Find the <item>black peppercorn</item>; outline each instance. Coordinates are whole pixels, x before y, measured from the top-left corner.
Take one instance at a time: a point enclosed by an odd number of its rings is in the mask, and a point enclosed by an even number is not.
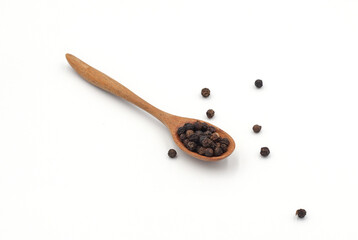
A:
[[[190,151],[194,151],[196,149],[197,145],[195,142],[189,141],[187,145],[187,147]]]
[[[267,157],[270,153],[270,152],[269,148],[265,147],[262,147],[260,153],[263,157]]]
[[[180,135],[186,132],[186,131],[185,127],[179,127],[177,131],[177,134]]]
[[[168,152],[168,156],[171,158],[175,158],[177,154],[176,150],[172,149],[171,148]]]
[[[210,95],[210,90],[207,88],[203,88],[201,91],[202,96],[206,98]]]
[[[198,136],[200,136],[204,134],[202,131],[199,130],[195,132]]]
[[[200,136],[199,138],[199,142],[202,146],[202,142],[207,138],[209,138],[204,134]]]
[[[263,85],[263,81],[259,79],[258,78],[255,82],[255,86],[258,88],[261,88]]]
[[[223,154],[223,152],[222,148],[218,147],[217,146],[214,150],[214,154],[215,156],[219,156]]]
[[[189,139],[185,139],[183,142],[184,146],[186,146],[187,148],[189,141]]]
[[[299,209],[296,211],[296,215],[300,218],[304,218],[306,215],[306,210],[304,209]]]
[[[229,145],[230,143],[228,139],[226,138],[222,138],[220,142],[222,144],[224,144]]]
[[[179,138],[180,136],[180,141],[182,142],[186,139],[186,135],[187,134],[184,133],[180,134]]]
[[[220,137],[220,135],[216,132],[215,132],[211,135],[210,139],[213,141],[217,141]]]
[[[210,147],[212,145],[213,141],[206,137],[207,138],[203,139],[201,143],[203,147]]]
[[[195,133],[194,132],[193,130],[187,130],[186,133],[186,137],[188,138]]]
[[[208,125],[207,123],[203,122],[202,124],[202,128],[200,129],[204,132],[207,131]]]
[[[204,135],[208,137],[210,137],[212,134],[213,133],[208,130],[204,132]]]
[[[228,145],[224,144],[221,144],[220,147],[224,153],[225,152],[228,150]]]
[[[185,129],[188,130],[194,130],[195,129],[194,124],[188,123],[187,122],[184,126]]]
[[[209,119],[213,118],[215,113],[216,112],[212,109],[208,109],[210,110],[207,110],[206,114]]]
[[[214,152],[213,149],[209,148],[206,148],[205,150],[205,154],[204,152],[205,156],[209,157],[213,156]]]
[[[214,133],[216,131],[215,127],[211,126],[208,126],[208,131],[212,133]]]
[[[205,147],[199,146],[197,148],[197,153],[201,155],[204,155],[205,154],[205,150],[207,149],[203,148]]]
[[[199,140],[199,135],[196,134],[198,133],[195,133],[191,135],[191,137],[190,135],[188,139],[191,141],[196,142],[200,141]]]
[[[259,133],[260,132],[262,127],[261,126],[256,124],[256,125],[253,126],[253,130],[255,133]]]
[[[203,125],[201,122],[198,121],[194,123],[195,130],[201,130]]]

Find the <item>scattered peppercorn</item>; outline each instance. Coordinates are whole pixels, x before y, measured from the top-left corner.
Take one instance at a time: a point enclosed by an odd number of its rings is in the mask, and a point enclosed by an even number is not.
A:
[[[219,156],[226,152],[230,143],[227,138],[222,138],[213,126],[209,126],[207,123],[198,121],[193,124],[191,123],[187,123],[182,127],[178,128],[177,134],[178,134],[180,140],[186,148],[201,155],[209,157],[215,156]]]
[[[201,91],[202,96],[206,98],[209,96],[210,96],[210,89],[206,88],[203,88]]]
[[[256,124],[256,125],[253,126],[253,130],[255,133],[259,133],[260,132],[262,127],[261,126]]]
[[[267,157],[270,153],[270,152],[269,148],[265,147],[262,147],[260,153],[263,157]]]
[[[263,81],[259,79],[258,78],[255,82],[255,86],[258,88],[261,88],[263,85]]]
[[[175,158],[177,154],[176,150],[172,149],[171,148],[168,152],[168,156],[171,158]]]
[[[296,211],[296,215],[300,218],[304,218],[306,215],[306,210],[304,209],[299,209]]]
[[[209,119],[212,119],[210,118],[214,117],[215,111],[212,109],[208,109],[210,110],[207,110],[206,114]]]

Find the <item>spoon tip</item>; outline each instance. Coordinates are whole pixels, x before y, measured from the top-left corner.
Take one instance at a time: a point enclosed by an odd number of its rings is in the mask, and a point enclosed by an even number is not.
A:
[[[66,53],[65,56],[68,62],[70,62],[74,57],[72,54],[68,53]]]

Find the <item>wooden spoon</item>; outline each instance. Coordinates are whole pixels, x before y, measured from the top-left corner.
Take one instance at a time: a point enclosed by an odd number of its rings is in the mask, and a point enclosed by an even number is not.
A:
[[[111,78],[103,73],[95,69],[71,54],[66,54],[67,61],[77,72],[81,76],[90,83],[106,91],[126,100],[148,112],[162,122],[169,130],[176,144],[186,153],[198,159],[206,161],[217,161],[227,157],[235,150],[235,143],[232,137],[221,129],[209,123],[206,124],[213,126],[220,135],[222,137],[228,138],[230,142],[227,152],[219,156],[208,157],[200,155],[187,149],[182,142],[181,142],[177,133],[178,128],[182,126],[186,123],[193,123],[200,120],[195,119],[176,116],[165,112],[153,106],[141,98],[121,84]]]

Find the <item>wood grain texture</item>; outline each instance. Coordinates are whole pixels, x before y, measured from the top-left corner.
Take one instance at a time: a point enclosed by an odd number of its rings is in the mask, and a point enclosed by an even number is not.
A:
[[[212,157],[208,157],[200,155],[187,149],[180,140],[177,134],[177,129],[187,123],[193,123],[197,121],[203,122],[205,121],[189,118],[181,117],[167,113],[155,107],[141,98],[124,86],[118,82],[101,72],[90,66],[76,57],[70,54],[66,54],[66,58],[69,63],[76,71],[81,76],[90,83],[102,89],[128,101],[151,114],[163,123],[167,127],[171,134],[176,145],[188,154],[198,159],[206,161],[217,161],[227,157],[235,150],[235,143],[232,137],[220,128],[209,123],[207,124],[215,127],[220,136],[228,138],[230,142],[227,152],[220,156]]]

